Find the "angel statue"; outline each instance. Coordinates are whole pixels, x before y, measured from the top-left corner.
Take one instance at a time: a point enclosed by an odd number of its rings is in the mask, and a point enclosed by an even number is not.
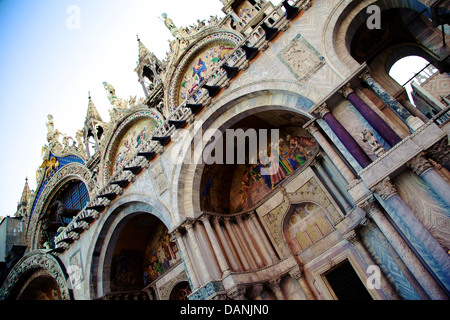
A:
[[[104,89],[108,92],[107,93],[108,99],[112,105],[115,105],[117,100],[117,97],[115,92],[115,88],[110,84],[106,82],[103,82]]]
[[[175,25],[172,19],[169,18],[166,13],[163,13],[162,16],[164,20],[164,23],[168,29],[169,29],[173,36],[177,38],[178,39],[180,34],[179,30]]]

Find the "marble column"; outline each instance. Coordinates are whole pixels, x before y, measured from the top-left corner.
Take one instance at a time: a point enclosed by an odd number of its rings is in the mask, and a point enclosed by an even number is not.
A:
[[[187,269],[188,274],[192,286],[192,290],[194,290],[199,287],[200,284],[192,264],[191,260],[193,256],[188,251],[185,245],[183,238],[180,231],[176,230],[174,233],[177,239],[177,244],[184,258],[183,260]]]
[[[187,231],[191,245],[192,245],[193,255],[198,263],[205,281],[205,283],[210,282],[212,279],[202,253],[201,253],[197,239],[195,233],[195,231],[192,224],[188,223],[187,223],[183,225]]]
[[[412,131],[416,131],[424,122],[418,118],[413,116],[391,95],[377,82],[373,79],[368,71],[367,71],[360,75],[360,79],[367,83],[372,90],[378,95],[383,102],[393,110]]]
[[[348,151],[363,168],[367,167],[372,161],[353,137],[341,124],[334,116],[326,106],[326,104],[324,104],[318,108],[317,111],[323,119],[328,125],[336,135]]]
[[[369,106],[353,91],[349,84],[348,84],[339,91],[358,111],[367,121],[378,133],[391,147],[397,144],[402,140],[388,124]]]
[[[328,173],[325,169],[321,161],[320,157],[316,157],[311,164],[316,168],[318,173],[320,177],[322,177],[327,187],[330,188],[331,193],[335,196],[339,204],[341,204],[344,210],[344,213],[349,212],[353,207],[347,200],[344,195],[342,195],[341,191],[337,188],[335,184],[330,177]]]
[[[405,92],[405,94],[398,98],[399,102],[414,116],[419,118],[420,119],[425,123],[429,121],[431,119],[429,119],[417,108],[410,102],[408,97]]]
[[[230,264],[233,271],[238,271],[243,270],[243,267],[239,265],[241,264],[240,263],[235,256],[236,253],[234,252],[227,239],[221,226],[220,227],[220,222],[218,217],[215,217],[213,221],[214,221],[215,230],[218,235],[226,254],[228,258]]]
[[[303,267],[297,266],[288,273],[296,280],[297,280],[307,300],[315,300],[315,298],[309,287],[306,282],[306,280],[304,274]]]
[[[230,272],[230,269],[227,262],[216,236],[216,235],[213,230],[209,220],[209,216],[204,215],[200,218],[202,222],[205,227],[206,231],[215,255],[217,259],[222,275],[226,274]]]
[[[314,123],[311,123],[305,128],[315,139],[324,151],[333,162],[336,166],[342,175],[346,180],[349,183],[357,179],[356,177],[346,163],[342,159],[325,137],[320,131]]]
[[[244,222],[240,216],[236,218],[238,225],[243,233],[244,237],[248,244],[250,248],[250,252],[253,256],[255,261],[258,268],[262,268],[264,265],[258,250],[257,250],[254,242],[252,233],[245,222],[245,220]]]
[[[425,157],[423,153],[422,153],[417,156],[407,163],[407,166],[411,168],[418,176],[422,178],[439,197],[450,207],[450,185],[434,170],[434,166]]]
[[[242,220],[238,215],[236,218],[235,216],[235,221],[234,228],[236,236],[238,240],[241,244],[241,247],[246,258],[249,264],[251,270],[257,270],[258,268],[254,255],[254,254],[251,249],[250,244],[241,227],[242,225]]]
[[[259,250],[260,253],[261,251],[262,259],[264,260],[264,264],[265,266],[269,266],[272,262],[271,256],[270,255],[267,249],[259,232],[254,224],[253,219],[256,213],[252,212],[248,217],[246,221],[249,228],[249,233],[254,237],[256,241],[255,246],[257,246]]]
[[[355,230],[351,230],[351,231],[342,236],[355,247],[359,254],[366,264],[368,266],[375,265],[373,266],[378,266],[376,262],[372,258],[363,243],[360,236]],[[383,273],[381,273],[379,286],[384,292],[389,297],[393,300],[398,300],[400,299]]]
[[[443,249],[439,243],[406,204],[397,192],[395,187],[390,181],[388,177],[372,188],[381,198],[385,205],[383,205],[393,221],[411,245],[413,250],[415,250],[419,256],[439,280],[444,288],[448,292],[450,288],[450,276],[448,272],[450,269],[450,258],[447,252]]]
[[[422,287],[431,299],[436,300],[447,299],[446,295],[439,287],[434,279],[429,273],[411,249],[384,215],[373,197],[371,197],[361,204],[359,206],[367,212],[369,218],[373,220],[373,221],[381,231],[402,260],[408,269],[417,281]]]
[[[281,279],[273,279],[275,280],[271,280],[267,285],[270,290],[274,293],[278,301],[279,300],[285,300],[284,296],[281,289],[279,285],[281,281]]]
[[[271,259],[274,264],[279,262],[279,259],[277,255],[265,233],[258,220],[259,220],[255,213],[251,215],[251,219],[255,226],[259,234],[263,241],[263,244],[268,251],[270,255]]]
[[[229,218],[225,218],[224,221],[225,227],[228,232],[228,233],[236,251],[245,271],[249,271],[250,270],[250,266],[239,243],[236,236],[234,231],[231,225],[230,220]]]

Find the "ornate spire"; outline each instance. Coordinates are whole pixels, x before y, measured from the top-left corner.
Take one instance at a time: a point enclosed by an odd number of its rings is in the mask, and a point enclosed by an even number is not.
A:
[[[90,92],[89,90],[88,96],[88,100],[89,98],[87,113],[86,117],[86,121],[90,120],[90,119],[98,121],[102,121],[102,119],[93,102],[91,98]]]
[[[29,187],[28,180],[28,178],[26,178],[25,184],[23,190],[20,201],[18,204],[17,209],[17,211],[15,215],[17,217],[23,216],[27,207],[29,201],[31,197],[31,191]]]

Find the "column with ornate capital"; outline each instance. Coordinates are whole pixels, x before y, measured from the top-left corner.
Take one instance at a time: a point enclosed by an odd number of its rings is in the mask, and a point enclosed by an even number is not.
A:
[[[241,265],[236,253],[233,249],[228,241],[220,224],[219,217],[215,217],[213,221],[214,221],[214,224],[216,232],[217,233],[220,240],[230,263],[231,269],[234,271],[239,271],[243,270],[243,269],[242,265]]]
[[[306,282],[306,279],[305,279],[303,267],[299,266],[297,266],[288,273],[296,280],[297,280],[307,300],[316,300],[314,296]]]
[[[231,227],[234,227],[235,234],[237,238],[241,245],[240,245],[247,260],[250,266],[251,270],[257,270],[258,268],[256,261],[254,256],[255,252],[252,252],[251,245],[251,240],[250,242],[247,236],[246,238],[244,231],[241,226],[242,226],[242,222],[243,222],[240,216],[235,217],[235,219],[236,223]]]
[[[367,249],[362,242],[360,234],[356,230],[352,230],[343,235],[343,236],[347,241],[353,244],[357,251],[368,267],[371,266],[378,266],[369,253]],[[380,279],[379,286],[387,296],[390,300],[399,300],[398,296],[387,279],[383,273],[380,273]]]
[[[348,84],[338,91],[348,100],[352,103],[352,104],[367,121],[377,132],[391,147],[395,145],[401,141],[401,139],[389,125],[356,94],[350,86],[349,84]]]
[[[272,261],[274,264],[279,262],[279,258],[276,253],[271,244],[259,221],[259,218],[255,215],[257,214],[251,214],[250,217],[253,224],[258,232],[259,235],[262,240],[263,244],[268,252]]]
[[[408,269],[417,281],[422,287],[431,299],[435,300],[446,299],[446,295],[439,287],[436,282],[417,257],[412,250],[408,246],[403,239],[384,215],[373,197],[371,197],[359,205],[359,206],[367,212],[368,216],[376,225],[384,235],[393,248],[397,253]],[[393,281],[403,283],[408,281],[401,271],[399,271],[394,278]],[[401,285],[402,288],[398,290],[405,288],[405,285]]]
[[[407,164],[418,176],[422,178],[439,197],[446,202],[447,206],[450,206],[450,185],[435,171],[433,165],[425,157],[422,153],[417,156],[407,163]]]
[[[409,128],[413,131],[417,130],[424,122],[420,119],[411,115],[399,102],[382,87],[379,83],[374,80],[368,71],[367,71],[360,75],[360,79],[367,83],[372,90],[379,96],[381,100],[395,112]]]
[[[248,232],[254,237],[255,241],[255,246],[261,254],[261,259],[262,259],[265,266],[268,266],[272,264],[272,260],[270,255],[259,232],[254,224],[253,219],[255,215],[254,211],[248,215],[248,220],[247,218],[244,222],[248,223],[247,224]]]
[[[209,217],[205,215],[201,216],[201,220],[205,228],[209,239],[214,252],[212,253],[216,256],[222,275],[227,275],[230,271],[228,264],[218,241],[216,235],[213,230],[209,220]]]
[[[212,280],[212,278],[210,274],[202,253],[200,250],[198,242],[196,236],[195,231],[192,224],[188,223],[187,223],[183,225],[187,231],[192,248],[195,258],[198,263],[201,270],[201,272],[206,283]]]
[[[339,170],[340,172],[347,181],[349,183],[357,179],[356,177],[347,165],[342,159],[325,137],[320,131],[314,123],[310,123],[305,129],[313,136],[328,156],[333,162]]]
[[[390,181],[388,177],[373,187],[373,191],[377,193],[382,200],[383,205],[395,224],[417,253],[419,258],[422,259],[442,284],[444,290],[450,291],[450,275],[448,271],[450,268],[450,257],[435,238],[431,234],[406,204],[397,192],[395,187]]]
[[[257,250],[256,245],[256,241],[253,234],[249,228],[246,222],[242,220],[240,216],[236,218],[237,223],[241,230],[245,239],[249,245],[250,249],[250,252],[253,256],[256,263],[259,268],[262,268],[264,265],[259,251]]]
[[[245,271],[249,271],[250,270],[250,266],[242,249],[239,243],[230,221],[230,218],[225,218],[224,221],[225,227],[229,235],[236,251]]]
[[[361,166],[363,168],[367,167],[372,161],[357,142],[352,136],[342,125],[334,116],[327,107],[325,103],[316,110],[319,114],[332,130],[336,135],[348,151]]]
[[[267,285],[270,290],[274,293],[278,301],[279,300],[285,300],[284,296],[280,287],[280,285],[281,279],[276,279],[269,281],[269,283]]]
[[[188,274],[192,286],[192,290],[194,290],[199,287],[200,284],[192,264],[191,262],[192,256],[192,252],[190,255],[185,245],[182,234],[179,230],[175,230],[174,233],[177,239],[177,245],[178,245],[182,255],[184,258],[183,260],[185,264]]]

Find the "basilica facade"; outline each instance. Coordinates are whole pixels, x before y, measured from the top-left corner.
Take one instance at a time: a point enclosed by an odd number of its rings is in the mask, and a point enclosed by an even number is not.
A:
[[[167,56],[161,61],[138,39],[138,62],[135,71],[144,91],[142,97],[121,98],[111,83],[102,83],[110,103],[110,121],[104,121],[89,96],[85,123],[71,138],[56,130],[58,120],[49,115],[42,164],[37,170],[37,187],[32,192],[27,182],[14,219],[21,223],[20,256],[12,263],[4,262],[0,287],[0,300],[60,299],[75,300],[358,300],[447,300],[450,293],[450,161],[448,112],[450,99],[449,24],[448,1],[428,0],[287,0],[275,5],[265,0],[222,0],[224,17],[213,16],[190,27],[180,27],[165,14],[161,17],[173,36]],[[430,63],[414,78],[411,95],[388,74],[394,62],[411,55],[421,56]],[[248,152],[255,144],[259,146],[256,158]]]

